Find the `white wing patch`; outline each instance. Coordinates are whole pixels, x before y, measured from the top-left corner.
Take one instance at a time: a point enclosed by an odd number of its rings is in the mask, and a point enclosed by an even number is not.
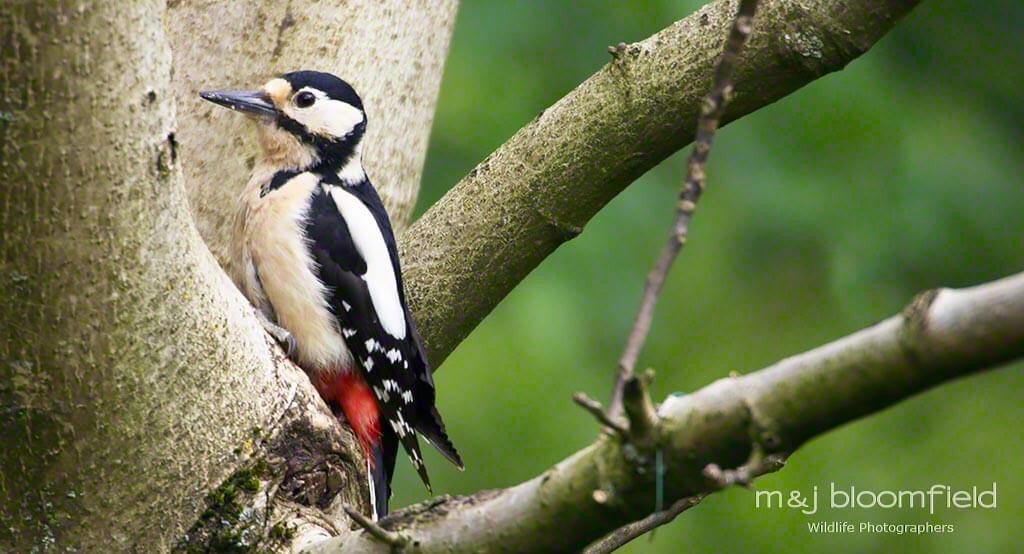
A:
[[[362,277],[367,284],[372,303],[384,330],[396,339],[403,340],[406,335],[406,321],[398,290],[398,281],[393,269],[389,252],[381,232],[372,213],[359,199],[341,187],[324,187],[330,192],[350,231],[354,244],[366,263],[367,271]]]

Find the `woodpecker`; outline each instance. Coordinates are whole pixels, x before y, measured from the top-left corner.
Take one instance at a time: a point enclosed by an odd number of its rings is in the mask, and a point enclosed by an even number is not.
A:
[[[363,103],[351,85],[332,74],[300,70],[274,78],[257,91],[201,91],[201,98],[250,116],[257,124],[261,153],[242,194],[232,233],[230,272],[235,283],[256,308],[260,322],[307,374],[324,400],[348,422],[366,456],[371,506],[377,519],[386,515],[398,444],[402,445],[427,489],[431,488],[420,450],[417,433],[460,469],[464,464],[447,434],[435,401],[435,388],[421,339],[407,305],[393,229],[381,201],[361,164],[361,146],[367,123]]]

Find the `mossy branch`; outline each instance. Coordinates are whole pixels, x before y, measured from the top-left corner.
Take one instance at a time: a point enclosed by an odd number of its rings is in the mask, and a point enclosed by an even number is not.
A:
[[[713,68],[737,6],[736,0],[718,0],[641,42],[615,47],[611,61],[561,100],[538,115],[467,175],[402,236],[401,252],[410,300],[435,368],[517,284],[560,245],[575,236],[604,205],[646,171],[694,139],[694,125],[712,80]],[[734,97],[722,121],[727,122],[764,107],[828,73],[842,68],[881,39],[919,0],[775,0],[759,9],[757,28],[736,67]]]

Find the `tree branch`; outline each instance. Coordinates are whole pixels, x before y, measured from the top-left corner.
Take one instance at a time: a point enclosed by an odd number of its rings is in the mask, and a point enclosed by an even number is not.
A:
[[[607,416],[610,421],[617,417],[624,407],[630,421],[630,439],[639,447],[649,449],[655,445],[653,436],[659,422],[647,389],[654,372],[650,369],[642,380],[634,375],[635,365],[650,330],[656,303],[671,267],[688,238],[689,224],[705,187],[706,166],[714,136],[732,92],[731,80],[734,66],[751,33],[758,0],[741,0],[721,56],[715,67],[713,81],[698,118],[695,145],[688,159],[687,169],[675,215],[666,244],[646,280],[641,302],[618,365]],[[657,481],[658,492],[657,511],[640,520],[617,529],[587,549],[587,554],[603,554],[614,551],[635,538],[672,521],[682,512],[699,503],[705,493],[679,499],[667,510],[661,510],[661,483]],[[723,471],[714,463],[705,468],[705,476],[713,476],[716,484],[723,487],[741,480],[746,485],[752,472],[761,468],[761,449],[754,448],[757,459],[732,472]],[[660,470],[661,450],[656,452],[659,462],[656,471]]]
[[[402,236],[402,257],[410,300],[435,368],[508,292],[562,243],[578,235],[593,215],[637,177],[694,139],[693,125],[712,79],[712,69],[722,41],[735,12],[736,1],[717,0],[644,41],[628,45],[603,68],[532,121],[474,169]],[[821,76],[841,68],[867,50],[891,28],[919,0],[776,0],[761,7],[757,27],[736,70],[735,97],[722,121],[728,122],[772,103]]]
[[[633,375],[637,359],[649,333],[656,303],[671,266],[686,242],[688,236],[689,224],[705,186],[705,169],[715,133],[732,92],[732,75],[739,55],[750,35],[757,6],[757,0],[741,0],[720,58],[715,66],[712,84],[706,96],[698,118],[695,145],[688,159],[687,171],[669,236],[657,261],[647,277],[640,306],[637,312],[626,345],[617,365],[617,372],[608,409],[609,416],[613,418],[618,416],[622,408],[623,389],[627,380]]]
[[[726,469],[745,465],[757,451],[767,457],[793,451],[813,437],[939,384],[1024,356],[1024,273],[969,289],[928,291],[918,296],[902,313],[864,330],[747,376],[724,378],[692,394],[670,397],[659,407],[658,445],[665,457],[665,497],[670,503],[716,490],[728,483],[751,479],[752,471],[705,470],[711,463]],[[440,502],[427,510],[414,507],[388,517],[387,527],[408,536],[415,552],[475,551],[534,551],[557,552],[578,550],[612,530],[646,515],[654,504],[654,478],[646,460],[615,437],[604,434],[594,443],[536,478],[514,487]],[[316,546],[312,552],[384,552],[381,545],[361,533],[332,539]]]

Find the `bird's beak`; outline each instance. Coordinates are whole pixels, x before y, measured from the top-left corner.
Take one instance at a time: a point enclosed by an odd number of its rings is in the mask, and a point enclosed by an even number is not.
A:
[[[267,93],[260,91],[204,91],[199,94],[204,99],[243,113],[261,116],[276,116],[278,112]]]

